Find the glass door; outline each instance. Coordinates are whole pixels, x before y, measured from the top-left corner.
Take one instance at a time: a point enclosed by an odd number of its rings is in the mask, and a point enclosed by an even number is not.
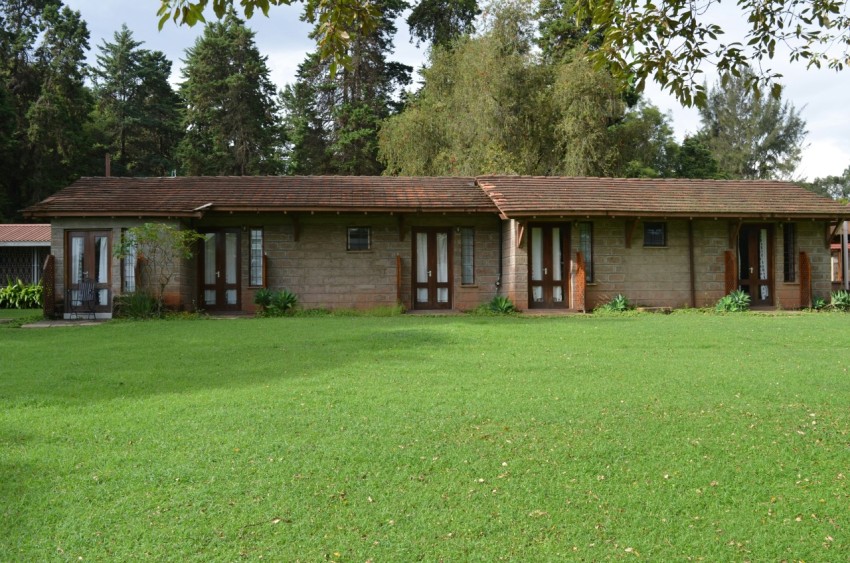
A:
[[[414,291],[413,300],[415,309],[446,309],[451,308],[451,282],[452,277],[451,244],[451,229],[414,229],[413,234]]]
[[[66,311],[70,306],[71,301],[80,301],[79,286],[84,281],[89,279],[93,283],[95,300],[95,312],[111,312],[110,285],[111,261],[111,231],[69,231],[66,237],[66,290],[68,294],[66,301]]]
[[[565,257],[569,251],[568,226],[560,224],[540,224],[529,226],[529,308],[568,308],[568,277],[565,265]]]
[[[773,234],[771,225],[743,225],[740,231],[738,245],[738,256],[739,288],[749,294],[752,306],[770,306],[774,305],[773,290],[773,261],[772,257],[773,241]]]
[[[227,229],[203,233],[202,246],[199,256],[201,277],[200,293],[203,309],[213,311],[241,310],[240,289],[240,234],[238,229]]]

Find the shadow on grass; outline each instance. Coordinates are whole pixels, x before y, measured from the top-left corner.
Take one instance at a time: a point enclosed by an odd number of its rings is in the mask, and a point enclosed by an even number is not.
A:
[[[405,357],[415,363],[446,344],[445,323],[411,325],[395,319],[309,319],[262,319],[225,322],[143,322],[32,331],[7,331],[10,336],[0,343],[0,355],[5,358],[0,367],[0,403],[9,408],[56,406],[75,406],[92,402],[175,393],[186,393],[213,388],[253,385],[283,378],[305,378],[331,371],[338,372],[368,356],[369,361],[381,361],[382,356]]]

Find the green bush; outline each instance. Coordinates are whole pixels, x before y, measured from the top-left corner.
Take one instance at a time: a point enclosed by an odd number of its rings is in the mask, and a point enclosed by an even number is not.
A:
[[[5,287],[0,287],[0,308],[15,309],[30,309],[42,307],[43,287],[39,284],[32,284],[24,283],[20,278],[13,283],[10,279]]]
[[[831,293],[830,307],[836,310],[847,312],[850,311],[850,293],[846,290],[840,290]]]
[[[496,296],[488,303],[489,311],[500,314],[505,314],[514,313],[516,310],[515,306],[509,298],[505,296]]]
[[[618,294],[608,302],[599,306],[595,310],[595,312],[616,313],[626,312],[634,308],[624,294]]]
[[[285,289],[278,291],[273,291],[265,288],[260,290],[255,294],[254,303],[260,307],[258,314],[271,317],[281,316],[293,313],[298,301],[297,295]]]
[[[133,292],[115,296],[115,313],[117,317],[135,319],[139,319],[158,318],[162,316],[162,310],[159,305],[159,301],[153,296],[144,292]]]
[[[744,291],[739,289],[731,292],[727,295],[721,298],[716,304],[715,309],[718,312],[744,312],[749,310],[750,304],[750,295]]]

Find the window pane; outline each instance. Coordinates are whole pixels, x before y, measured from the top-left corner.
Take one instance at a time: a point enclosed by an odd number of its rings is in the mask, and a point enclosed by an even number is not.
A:
[[[560,228],[556,227],[552,229],[552,267],[553,273],[551,278],[555,281],[562,281],[562,264]]]
[[[235,233],[229,232],[225,234],[225,266],[226,270],[225,275],[225,281],[229,284],[234,284],[237,282],[236,277],[237,250],[237,239],[238,235]]]
[[[368,250],[370,247],[370,227],[349,227],[348,230],[347,250]]]
[[[216,284],[216,235],[213,233],[204,234],[204,284]],[[208,298],[206,301],[207,304],[215,304],[214,297],[211,302]]]
[[[264,284],[263,275],[263,230],[260,228],[252,228],[250,231],[250,249],[249,258],[250,262],[249,267],[250,274],[249,285],[254,286],[261,286]]]
[[[542,280],[543,272],[543,250],[542,229],[538,227],[531,228],[531,239],[532,281],[538,281]]]
[[[132,292],[136,291],[136,278],[137,248],[135,243],[132,239],[132,235],[125,231],[123,235],[129,244],[127,254],[124,258],[123,267],[123,283],[122,290],[125,292]]]
[[[666,223],[644,223],[644,246],[659,247],[666,246]]]
[[[467,285],[474,283],[474,228],[461,228],[461,234],[462,238],[461,251],[462,278],[461,283]]]
[[[94,278],[97,283],[105,283],[108,281],[109,265],[109,261],[108,242],[107,237],[101,236],[97,236],[95,239],[95,274]]]
[[[447,233],[437,233],[436,236],[437,264],[437,283],[444,283],[448,282],[448,273],[447,269],[448,263],[448,247],[447,243],[448,235]]]
[[[783,234],[784,280],[786,282],[796,282],[796,247],[795,224],[791,223],[786,223],[783,227]]]

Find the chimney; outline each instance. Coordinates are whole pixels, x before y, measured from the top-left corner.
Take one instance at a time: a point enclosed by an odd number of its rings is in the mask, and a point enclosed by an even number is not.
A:
[[[105,158],[105,177],[110,177],[111,175],[111,155],[108,153],[106,153]]]

